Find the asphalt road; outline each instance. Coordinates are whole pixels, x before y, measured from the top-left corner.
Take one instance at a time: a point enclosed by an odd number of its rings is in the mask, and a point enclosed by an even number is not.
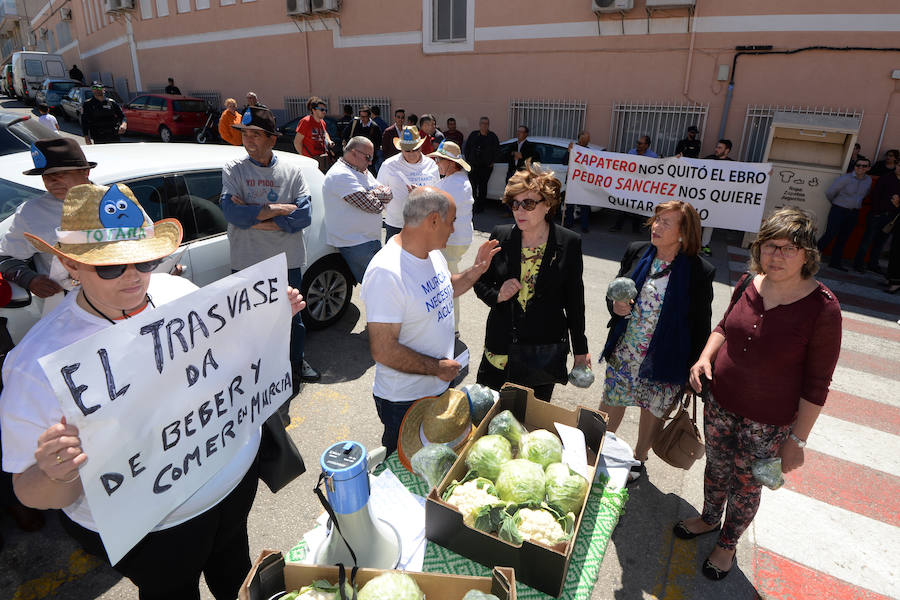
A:
[[[307,334],[307,358],[322,374],[322,381],[306,385],[292,402],[289,432],[305,456],[309,471],[275,496],[261,485],[249,521],[251,555],[255,557],[264,548],[288,550],[311,528],[321,509],[312,491],[318,474],[317,462],[323,450],[336,441],[353,439],[372,449],[379,445],[381,429],[370,394],[375,368],[369,350],[364,314],[356,288],[351,308],[339,323],[326,330]],[[664,597],[673,584],[672,562],[681,547],[672,543],[671,525],[702,504],[702,470],[699,466],[688,472],[671,468],[652,456],[647,464],[648,476],[630,487],[630,501],[608,548],[592,599]],[[137,589],[107,566],[82,553],[62,531],[54,514],[48,513],[47,526],[38,533],[26,534],[16,530],[10,518],[0,518],[0,532],[6,539],[6,547],[0,554],[0,597],[27,600],[42,598],[98,598],[106,600],[135,598]],[[612,221],[611,213],[594,213],[591,232],[584,237],[587,332],[592,355],[596,358],[605,340],[607,315],[604,299],[606,286],[614,276],[626,244],[643,234],[606,233]],[[754,583],[739,571],[713,588],[695,571],[675,574],[680,596],[688,598],[755,598]],[[470,292],[461,298],[461,336],[477,357],[483,344],[487,307]],[[722,315],[730,297],[725,235],[714,239],[714,262],[718,268],[713,315]],[[571,408],[581,405],[598,408],[601,386],[597,383],[589,390],[557,385],[553,402]],[[498,208],[476,216],[476,239],[461,265],[471,264],[477,243],[486,239],[493,226],[507,219]],[[636,438],[638,411],[630,410],[618,434],[633,443]],[[702,541],[693,560],[697,568],[715,540]],[[738,565],[742,563],[742,550],[739,546]],[[204,587],[203,598],[212,598]],[[465,382],[474,382],[474,373]]]

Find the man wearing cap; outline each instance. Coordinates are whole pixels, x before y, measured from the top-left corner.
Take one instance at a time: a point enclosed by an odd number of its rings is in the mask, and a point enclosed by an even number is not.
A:
[[[386,160],[378,173],[378,181],[391,189],[394,198],[385,210],[384,220],[387,239],[399,232],[403,226],[403,207],[410,192],[417,187],[436,184],[440,177],[438,169],[434,161],[427,158],[420,152],[424,141],[416,126],[404,126],[399,137],[393,139],[393,145],[400,153]]]
[[[328,244],[337,248],[347,263],[357,282],[362,282],[365,271],[372,258],[381,248],[382,213],[393,197],[391,189],[387,186],[379,183],[367,169],[373,158],[374,146],[368,138],[357,136],[349,140],[342,156],[329,170],[323,183],[326,237]]]
[[[104,88],[101,83],[94,81],[91,86],[93,97],[84,103],[81,121],[85,144],[102,143],[114,143],[119,142],[119,136],[125,133],[127,126],[124,114],[116,101],[105,96]]]
[[[692,125],[687,128],[687,136],[678,142],[675,152],[676,155],[691,158],[699,158],[701,146],[701,142],[698,138],[699,131],[697,127]]]
[[[441,252],[454,228],[457,207],[448,193],[428,186],[416,188],[410,193],[402,211],[404,226],[400,233],[392,237],[370,262],[364,277],[361,294],[366,310],[371,351],[376,367],[373,395],[378,415],[384,426],[382,442],[390,454],[396,449],[400,426],[407,410],[418,398],[441,395],[462,367],[454,358],[454,298],[468,291],[489,266],[492,258],[500,250],[497,240],[486,241],[480,247],[473,265],[459,274],[451,274]]]
[[[227,231],[230,247],[231,267],[235,272],[283,252],[286,252],[289,284],[300,290],[305,254],[303,230],[311,224],[310,193],[299,166],[278,160],[273,151],[278,135],[271,110],[254,106],[246,110],[239,124],[232,126],[241,131],[243,144],[248,156],[230,161],[223,167],[223,187],[220,204],[228,224]],[[291,332],[290,357],[294,373],[295,393],[300,381],[316,381],[321,377],[304,359],[305,328],[298,313],[292,320]],[[281,413],[288,421],[286,402]]]
[[[13,282],[30,291],[37,297],[48,298],[64,290],[63,285],[71,286],[71,282],[65,271],[53,255],[39,252],[23,235],[27,232],[48,240],[56,240],[56,229],[59,225],[62,214],[63,202],[70,188],[78,185],[91,183],[87,176],[96,163],[87,161],[83,152],[74,139],[61,137],[36,140],[31,149],[34,168],[23,172],[27,175],[41,175],[47,193],[24,202],[17,209],[7,233],[0,238],[0,272],[5,280]]]

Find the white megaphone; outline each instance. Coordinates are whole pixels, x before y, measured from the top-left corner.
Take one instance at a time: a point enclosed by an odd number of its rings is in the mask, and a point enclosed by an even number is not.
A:
[[[316,554],[314,563],[331,565],[339,563],[379,569],[392,569],[397,567],[401,554],[400,536],[394,527],[387,522],[374,516],[369,505],[370,489],[366,448],[355,441],[343,441],[330,446],[321,456],[322,480],[325,484],[327,499],[332,511],[327,538]],[[349,547],[357,557],[354,562]]]

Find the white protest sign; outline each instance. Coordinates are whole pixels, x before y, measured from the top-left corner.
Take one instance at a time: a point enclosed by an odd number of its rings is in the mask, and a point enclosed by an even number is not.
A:
[[[656,159],[642,156],[606,152],[575,146],[571,151],[567,178],[566,203],[606,207],[652,217],[656,205],[672,200],[682,200],[690,203],[698,210],[703,226],[757,232],[762,218],[772,165],[768,163],[750,163],[682,158]]]
[[[40,363],[58,398],[67,422],[77,426],[87,462],[79,469],[85,495],[112,565],[118,562],[131,548],[229,462],[274,410],[291,396],[291,370],[288,355],[291,308],[286,294],[287,274],[285,254],[278,255],[157,308],[144,311],[40,359]]]

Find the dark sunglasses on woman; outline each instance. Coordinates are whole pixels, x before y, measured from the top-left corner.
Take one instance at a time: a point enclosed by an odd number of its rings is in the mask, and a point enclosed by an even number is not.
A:
[[[97,274],[101,279],[108,280],[115,279],[123,275],[129,264],[121,264],[119,265],[95,265],[94,268]],[[154,260],[138,263],[133,263],[137,271],[144,273],[150,273],[160,265],[163,259]]]
[[[536,199],[527,198],[521,201],[517,200],[514,200],[508,203],[511,210],[514,211],[521,207],[528,211],[532,211],[536,208],[537,204],[544,201],[544,199],[534,200]]]

